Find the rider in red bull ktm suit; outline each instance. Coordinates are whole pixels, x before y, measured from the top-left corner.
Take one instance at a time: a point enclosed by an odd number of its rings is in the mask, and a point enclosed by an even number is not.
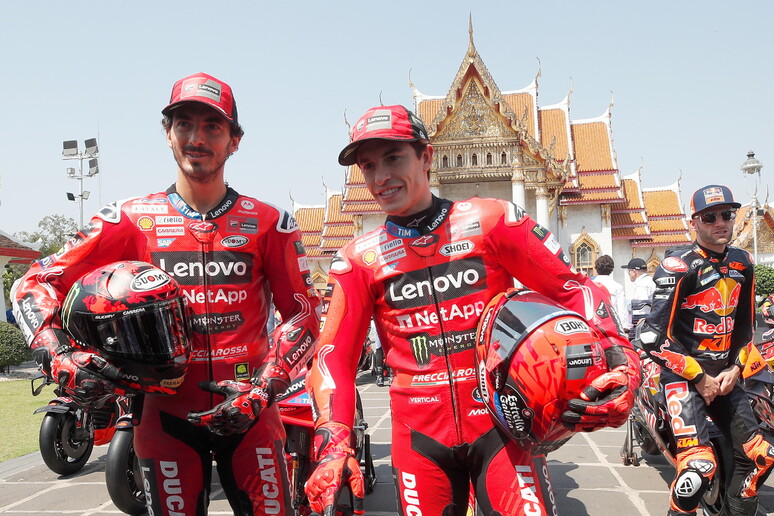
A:
[[[81,276],[99,266],[119,260],[142,260],[159,266],[179,283],[192,310],[192,354],[185,379],[174,396],[145,395],[139,426],[134,429],[134,444],[143,474],[149,514],[206,514],[214,453],[221,482],[235,515],[286,514],[289,509],[287,476],[283,449],[284,431],[273,399],[305,365],[319,331],[319,298],[312,284],[297,224],[287,212],[234,191],[222,182],[222,164],[219,171],[224,194],[214,207],[203,213],[194,209],[178,191],[180,186],[190,187],[187,175],[179,171],[177,183],[164,192],[111,204],[101,211],[57,253],[38,261],[16,285],[13,295],[16,312],[36,358],[45,371],[76,394],[87,397],[110,390],[86,363],[76,363],[70,339],[61,328],[60,306],[71,285]],[[179,81],[173,93],[172,113],[165,109],[173,133],[201,127],[211,135],[190,147],[180,146],[197,163],[218,152],[219,131],[239,129],[228,86],[209,76],[199,74]],[[274,331],[275,346],[270,348],[266,329],[272,300],[286,322]],[[179,105],[174,103],[179,84],[188,80],[194,89],[206,87],[207,96],[188,95]],[[213,87],[218,89],[220,102],[213,101]]]
[[[697,232],[697,240],[693,245],[670,250],[656,271],[654,278],[656,285],[651,312],[640,329],[640,336],[643,346],[653,360],[661,365],[661,386],[666,399],[677,446],[677,473],[673,483],[669,515],[693,514],[716,471],[717,462],[711,447],[706,420],[707,414],[725,436],[733,441],[735,467],[729,490],[729,514],[755,514],[758,487],[765,479],[774,461],[771,448],[757,429],[757,424],[744,391],[737,381],[746,357],[746,349],[753,336],[755,282],[753,265],[748,252],[727,245],[732,233],[735,208],[739,207],[726,186],[710,185],[695,193],[692,202],[693,216],[691,222]],[[715,389],[708,387],[708,383],[719,383]]]
[[[632,386],[639,382],[637,359],[627,340],[620,335],[609,301],[589,278],[573,272],[555,237],[510,202],[490,199],[453,202],[432,196],[427,179],[433,147],[423,144],[416,148],[405,141],[426,141],[424,129],[412,113],[401,106],[384,106],[370,110],[353,129],[353,143],[367,141],[357,152],[357,164],[363,169],[367,185],[388,215],[386,224],[344,246],[331,265],[328,291],[324,299],[324,326],[307,382],[316,415],[316,444],[320,464],[306,485],[314,511],[330,515],[339,486],[360,476],[350,445],[358,352],[373,316],[389,367],[395,371],[390,391],[392,415],[392,464],[401,515],[465,515],[471,484],[483,514],[552,514],[556,512],[544,455],[531,456],[496,428],[477,390],[474,343],[479,315],[493,296],[513,286],[513,277],[583,315],[605,334],[609,369],[614,369],[620,392],[592,406],[587,404],[569,419],[587,430],[607,425],[618,426],[625,421],[632,401]],[[383,132],[373,128],[386,119],[389,127]],[[342,165],[356,163],[339,157]]]

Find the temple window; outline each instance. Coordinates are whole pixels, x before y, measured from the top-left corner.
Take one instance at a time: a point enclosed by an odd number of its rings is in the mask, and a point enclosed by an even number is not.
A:
[[[478,166],[478,161],[477,154],[474,153],[471,158],[472,162],[472,166]]]
[[[486,165],[492,166],[492,155],[491,153],[487,153],[486,158]]]
[[[504,151],[501,155],[501,164],[503,165],[507,164],[507,155]]]
[[[456,160],[456,166],[458,167],[462,167],[463,165],[462,155],[460,154],[458,154]]]
[[[570,255],[573,266],[577,271],[585,274],[590,277],[594,275],[594,264],[598,255],[600,254],[601,249],[598,243],[589,235],[588,235],[584,227],[581,234],[570,247]]]
[[[442,168],[447,168],[449,167],[449,163],[448,156],[446,155],[444,155],[442,159]]]

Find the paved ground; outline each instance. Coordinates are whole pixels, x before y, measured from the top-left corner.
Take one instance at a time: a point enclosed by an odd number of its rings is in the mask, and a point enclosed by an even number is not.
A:
[[[577,435],[563,447],[549,456],[549,467],[560,514],[564,516],[597,516],[622,515],[660,516],[666,514],[668,487],[674,472],[663,457],[648,456],[640,467],[622,466],[619,451],[624,439],[624,430],[618,429]],[[95,448],[91,460],[82,471],[71,477],[60,477],[48,470],[37,453],[0,463],[0,515],[33,515],[60,514],[93,516],[122,514],[111,503],[104,484],[104,462],[107,446]],[[374,516],[393,516],[397,514],[390,465],[390,424],[387,388],[379,388],[370,382],[371,376],[362,376],[359,386],[372,439],[378,482],[374,493],[366,497],[367,514]],[[228,515],[231,511],[222,491],[216,486],[212,494],[209,514]],[[762,505],[758,515],[774,514],[774,488],[771,479],[762,492]]]

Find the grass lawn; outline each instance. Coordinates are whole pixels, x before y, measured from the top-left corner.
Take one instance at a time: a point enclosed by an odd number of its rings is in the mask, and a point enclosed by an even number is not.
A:
[[[33,414],[34,410],[45,405],[54,397],[52,385],[45,387],[39,396],[33,397],[31,393],[30,381],[25,379],[0,382],[0,462],[24,455],[39,450],[38,439],[39,429],[44,413]]]

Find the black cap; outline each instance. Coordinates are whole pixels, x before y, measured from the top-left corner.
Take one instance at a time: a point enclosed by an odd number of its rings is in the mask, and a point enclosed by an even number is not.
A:
[[[634,258],[629,261],[627,265],[620,266],[621,268],[633,270],[646,270],[647,266],[646,262],[640,258]]]
[[[721,185],[708,185],[694,192],[691,201],[691,217],[708,208],[720,205],[729,205],[734,208],[740,208],[741,204],[734,201],[732,193],[728,187]]]

